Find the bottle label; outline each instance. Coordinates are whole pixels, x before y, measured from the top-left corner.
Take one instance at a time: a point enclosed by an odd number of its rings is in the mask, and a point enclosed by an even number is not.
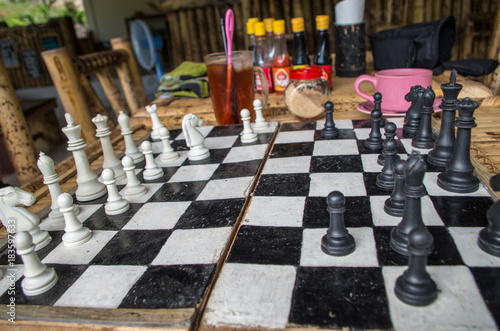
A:
[[[287,86],[289,82],[289,80],[291,69],[290,67],[284,67],[282,68],[273,68],[274,84],[275,92],[279,93],[283,93]]]
[[[270,93],[274,92],[271,68],[267,67],[262,67],[262,69],[267,80],[269,93]],[[256,90],[258,92],[262,92],[262,83],[259,74],[256,72],[254,75]]]
[[[315,67],[318,67],[322,69],[323,71],[322,78],[326,81],[327,81],[330,88],[332,87],[332,65],[315,65]]]

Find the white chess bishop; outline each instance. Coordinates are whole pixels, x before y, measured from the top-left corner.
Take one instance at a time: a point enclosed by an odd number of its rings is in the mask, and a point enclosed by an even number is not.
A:
[[[202,125],[202,120],[193,114],[189,114],[184,117],[182,123],[182,128],[186,143],[190,150],[188,153],[188,159],[192,161],[198,161],[203,160],[209,157],[210,153],[209,149],[204,146],[205,137],[195,128]]]

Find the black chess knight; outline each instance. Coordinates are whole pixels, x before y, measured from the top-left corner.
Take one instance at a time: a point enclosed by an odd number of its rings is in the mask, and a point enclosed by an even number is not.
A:
[[[403,135],[406,138],[411,138],[415,137],[420,127],[422,106],[422,96],[425,90],[422,86],[418,85],[411,87],[409,93],[405,95],[405,100],[412,103],[408,109],[404,118]]]

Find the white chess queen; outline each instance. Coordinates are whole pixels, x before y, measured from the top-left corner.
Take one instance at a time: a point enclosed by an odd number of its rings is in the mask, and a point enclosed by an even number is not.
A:
[[[202,120],[193,114],[189,114],[183,117],[182,126],[183,132],[185,137],[187,146],[190,148],[188,155],[189,160],[193,161],[197,161],[205,159],[209,157],[210,153],[208,149],[204,146],[205,137],[195,128],[202,125]]]

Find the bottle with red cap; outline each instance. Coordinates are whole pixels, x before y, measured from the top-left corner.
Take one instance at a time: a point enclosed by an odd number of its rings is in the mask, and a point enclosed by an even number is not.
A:
[[[266,38],[266,33],[265,28],[263,22],[258,22],[254,24],[254,28],[256,40],[255,55],[255,60],[254,64],[262,68],[265,76],[267,80],[268,89],[270,93],[274,92],[273,86],[272,71],[272,67],[273,63],[269,56],[269,52],[267,47]],[[256,90],[260,92],[262,89],[263,84],[260,80],[260,76],[256,74],[255,76]]]
[[[328,31],[329,19],[329,15],[317,15],[316,18],[317,42],[316,47],[316,51],[314,57],[314,65],[320,67],[324,70],[324,77],[327,81],[331,89],[332,83],[332,58],[330,48],[329,29]]]
[[[286,43],[285,36],[285,20],[276,20],[273,24],[274,31],[275,47],[275,52],[273,62],[273,79],[275,92],[278,94],[283,94],[285,89],[289,82],[291,69],[290,64],[290,59]]]

